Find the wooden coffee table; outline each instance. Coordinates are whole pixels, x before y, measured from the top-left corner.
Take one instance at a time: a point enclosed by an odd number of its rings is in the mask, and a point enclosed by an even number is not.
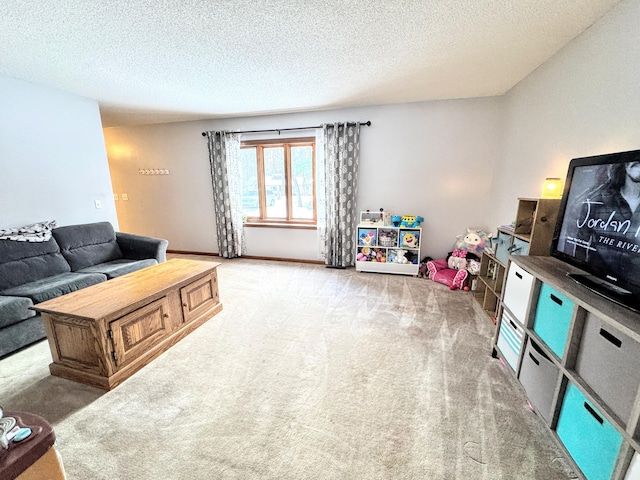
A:
[[[50,368],[50,374],[109,390],[118,385],[223,309],[219,299],[216,269],[220,263],[178,259],[168,261],[37,304],[32,309],[41,312],[53,359]]]

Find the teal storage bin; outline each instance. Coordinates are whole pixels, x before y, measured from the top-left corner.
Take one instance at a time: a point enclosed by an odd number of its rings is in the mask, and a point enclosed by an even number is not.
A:
[[[514,238],[512,246],[510,250],[510,254],[515,255],[528,255],[529,249],[529,242],[522,240],[518,238]]]
[[[588,480],[610,480],[622,443],[623,437],[602,415],[598,409],[592,405],[574,384],[569,383],[564,397],[556,430],[558,436],[574,460]]]
[[[556,291],[546,284],[542,284],[538,299],[534,325],[533,329],[544,342],[559,358],[563,357],[566,342],[574,308],[574,304],[570,299]]]
[[[495,256],[502,264],[506,266],[508,261],[509,248],[511,247],[512,241],[512,236],[502,232],[498,232],[495,249]]]

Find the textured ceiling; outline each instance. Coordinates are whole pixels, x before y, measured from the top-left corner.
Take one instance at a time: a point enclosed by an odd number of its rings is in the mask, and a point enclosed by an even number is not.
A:
[[[105,126],[150,123],[444,99],[502,95],[610,9],[619,0],[316,0],[41,0],[2,0],[0,7],[0,74],[56,88],[98,100]]]

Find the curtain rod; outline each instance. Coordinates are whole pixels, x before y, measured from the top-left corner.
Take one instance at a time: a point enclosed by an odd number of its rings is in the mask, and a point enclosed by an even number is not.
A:
[[[278,134],[283,131],[302,130],[322,128],[322,124],[317,126],[288,128],[276,129],[252,130],[248,131],[244,131],[232,132],[235,133],[253,133],[274,132],[278,132]],[[371,126],[371,120],[366,122],[360,123],[360,125],[367,126]],[[203,137],[207,135],[206,131],[201,133]]]

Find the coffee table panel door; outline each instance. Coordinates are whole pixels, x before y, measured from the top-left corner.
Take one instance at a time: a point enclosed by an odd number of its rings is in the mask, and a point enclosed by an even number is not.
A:
[[[216,271],[209,275],[207,275],[180,289],[184,321],[187,323],[201,316],[220,303],[219,298]]]
[[[109,323],[109,334],[113,343],[112,359],[117,370],[152,349],[154,345],[159,343],[171,334],[171,329],[170,304],[165,296],[135,311]]]
[[[109,367],[104,360],[103,348],[108,349],[105,343],[97,339],[104,338],[93,323],[66,315],[43,313],[43,320],[46,328],[53,359],[59,364],[85,372],[96,374],[109,374]]]

